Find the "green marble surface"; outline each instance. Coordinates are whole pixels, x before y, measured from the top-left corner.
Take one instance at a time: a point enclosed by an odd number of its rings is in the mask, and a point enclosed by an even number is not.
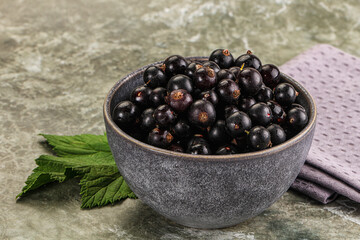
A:
[[[341,197],[329,205],[322,205],[300,194],[289,191],[277,202],[262,214],[232,228],[217,230],[201,230],[182,227],[165,219],[154,212],[139,200],[126,200],[116,205],[92,210],[80,210],[79,183],[75,180],[41,189],[15,203],[15,196],[22,188],[25,180],[35,166],[34,158],[47,152],[38,133],[71,135],[85,133],[101,134],[105,131],[102,116],[102,103],[107,92],[116,81],[127,73],[143,65],[160,60],[171,54],[180,54],[185,56],[208,55],[215,48],[227,46],[236,56],[251,48],[265,63],[274,63],[280,65],[310,47],[318,43],[329,43],[356,56],[360,56],[360,5],[358,0],[346,1],[296,1],[284,0],[262,1],[217,1],[195,0],[188,1],[170,0],[149,1],[141,0],[45,0],[1,0],[0,5],[0,209],[0,239],[215,239],[360,239],[360,204]]]

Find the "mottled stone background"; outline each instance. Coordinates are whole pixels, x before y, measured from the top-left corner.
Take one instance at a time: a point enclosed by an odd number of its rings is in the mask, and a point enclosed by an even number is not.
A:
[[[79,186],[75,180],[42,189],[15,203],[15,196],[22,188],[27,177],[35,166],[34,159],[47,151],[37,133],[60,134],[103,133],[102,104],[106,93],[117,80],[134,69],[173,54],[180,54],[185,56],[208,55],[214,48],[227,47],[237,56],[250,48],[266,63],[281,64],[317,43],[329,43],[356,56],[360,56],[360,4],[358,0],[346,1],[301,1],[279,0],[267,1],[255,0],[251,1],[161,0],[156,1],[134,0],[0,0],[0,212],[0,239],[227,239],[360,239],[360,205],[344,198],[325,206],[294,192],[290,191],[260,216],[228,229],[208,231],[181,227],[156,214],[139,200],[127,200],[112,207],[90,210],[80,210]]]

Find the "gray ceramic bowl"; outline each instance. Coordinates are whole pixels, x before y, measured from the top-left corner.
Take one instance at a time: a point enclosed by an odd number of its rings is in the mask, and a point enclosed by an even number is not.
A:
[[[134,193],[145,203],[162,215],[182,225],[198,228],[220,228],[232,226],[257,215],[269,207],[286,192],[294,181],[304,163],[310,147],[315,129],[316,113],[315,103],[311,96],[298,82],[283,74],[281,76],[284,81],[292,84],[299,93],[298,101],[306,108],[309,116],[309,121],[306,127],[296,136],[282,144],[266,150],[243,154],[229,155],[193,155],[174,152],[158,148],[139,141],[129,136],[116,125],[111,118],[111,112],[117,103],[129,97],[130,92],[137,86],[143,84],[142,74],[148,65],[130,74],[117,82],[107,95],[104,105],[104,116],[108,141],[120,172]],[[206,61],[205,57],[194,57],[189,60]],[[151,65],[157,65],[162,62],[158,62]]]

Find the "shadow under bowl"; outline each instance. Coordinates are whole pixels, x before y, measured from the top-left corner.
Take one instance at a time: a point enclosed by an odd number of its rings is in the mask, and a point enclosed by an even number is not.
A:
[[[143,84],[143,72],[148,66],[162,64],[158,62],[136,70],[120,80],[115,84],[106,97],[103,111],[108,141],[113,155],[120,172],[132,190],[140,200],[162,215],[182,225],[191,227],[209,229],[230,227],[259,214],[269,207],[287,191],[301,170],[311,145],[316,123],[316,107],[313,99],[303,86],[285,74],[281,74],[282,81],[291,83],[299,93],[297,101],[305,107],[309,117],[308,123],[302,131],[292,138],[281,144],[266,150],[242,154],[226,155],[195,155],[180,153],[158,148],[137,140],[128,135],[115,124],[111,117],[112,112],[117,103],[128,98],[131,92],[135,87]],[[206,57],[192,57],[187,60],[206,61]]]

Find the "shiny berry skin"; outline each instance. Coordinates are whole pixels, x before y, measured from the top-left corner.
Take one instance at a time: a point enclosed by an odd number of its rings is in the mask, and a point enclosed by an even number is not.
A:
[[[235,105],[229,105],[225,107],[224,111],[224,115],[225,119],[227,118],[234,113],[240,111]]]
[[[208,67],[201,67],[203,68],[199,68],[195,73],[193,77],[193,82],[196,87],[204,91],[204,90],[208,90],[212,88],[216,85],[217,81],[217,76],[215,72],[212,68]]]
[[[233,80],[229,79],[222,79],[218,84],[216,88],[218,95],[223,101],[229,104],[236,103],[240,95],[240,89],[239,87]]]
[[[212,90],[205,91],[200,93],[198,97],[200,99],[210,101],[215,107],[218,104],[219,100],[219,98],[216,92],[212,89]]]
[[[216,74],[222,69],[214,62],[212,61],[208,61],[203,63],[203,67],[209,67],[214,70]]]
[[[275,123],[280,124],[284,122],[286,117],[286,114],[283,108],[276,102],[272,100],[271,100],[266,103],[270,108],[272,113],[273,118],[272,122]]]
[[[149,131],[150,130],[155,128],[156,122],[153,116],[154,110],[153,108],[149,108],[145,110],[144,110],[142,114],[141,115],[140,125],[141,129]]]
[[[250,130],[248,137],[249,144],[253,150],[262,150],[272,146],[271,138],[271,134],[270,133],[265,127],[261,126],[256,126]]]
[[[260,60],[259,59],[259,58],[252,54],[253,53],[249,50],[248,49],[247,53],[240,56],[235,60],[235,66],[237,66],[241,68],[242,69],[249,67],[254,68],[259,71],[261,71],[261,67],[262,65]]]
[[[173,140],[173,136],[172,135],[169,131],[157,128],[154,128],[151,132],[150,130],[148,137],[147,142],[151,145],[162,148],[166,148],[170,146]]]
[[[144,71],[143,75],[143,79],[146,85],[151,88],[162,87],[166,86],[167,80],[165,73],[159,67],[155,66],[150,66]]]
[[[167,105],[160,105],[160,106],[156,108],[153,115],[156,122],[158,124],[162,127],[168,127],[168,126],[176,121],[176,117],[177,117],[174,111]]]
[[[245,68],[239,73],[238,77],[239,85],[241,89],[243,94],[247,95],[252,96],[256,95],[263,85],[263,83],[261,75],[258,71],[253,68]]]
[[[236,79],[237,79],[238,76],[241,71],[242,71],[240,67],[235,66],[233,67],[232,67],[228,70],[233,73]],[[236,81],[238,80],[233,80]]]
[[[149,97],[152,91],[149,87],[143,86],[138,86],[140,87],[136,87],[132,92],[130,96],[130,100],[137,105],[141,107],[148,107],[150,104]]]
[[[173,144],[169,146],[168,149],[168,150],[176,152],[180,152],[183,153],[184,151],[183,147],[181,145],[177,144]]]
[[[209,60],[214,62],[218,64],[220,68],[224,68],[226,69],[232,67],[234,64],[234,59],[232,55],[228,50],[229,49],[217,49],[212,52],[209,58]]]
[[[288,106],[295,102],[296,98],[298,94],[294,87],[291,84],[287,83],[281,83],[275,87],[274,91],[274,95],[276,102],[283,106]]]
[[[168,97],[168,103],[175,111],[179,112],[183,112],[192,104],[193,100],[192,96],[184,89],[176,89],[178,90],[173,90]]]
[[[308,117],[306,111],[305,111],[298,107],[296,107],[291,109],[287,112],[287,114],[286,123],[295,129],[299,129],[299,130],[305,127],[308,121]]]
[[[273,93],[272,89],[271,89],[268,87],[262,87],[256,95],[255,98],[258,102],[266,102],[273,99]]]
[[[177,55],[173,55],[165,59],[164,63],[161,68],[163,69],[167,76],[171,77],[178,74],[184,74],[188,64],[184,57]]]
[[[271,137],[272,146],[278,145],[286,141],[286,134],[283,128],[277,124],[271,124],[271,125],[267,127],[267,129],[270,133]]]
[[[248,114],[251,119],[253,123],[253,125],[258,125],[267,126],[272,120],[272,113],[270,108],[267,104],[263,103],[256,103],[249,109]]]
[[[112,118],[116,124],[120,127],[125,128],[129,127],[129,125],[133,125],[134,121],[135,123],[140,114],[140,109],[133,103],[129,101],[123,101],[119,103],[118,103],[114,109],[113,111]]]
[[[225,121],[221,120],[218,120],[210,129],[208,133],[208,138],[211,143],[216,146],[220,146],[228,142],[230,142],[231,138],[228,134],[226,129],[226,125]]]
[[[154,107],[156,108],[157,107],[164,104],[165,102],[165,97],[167,94],[167,90],[165,88],[161,87],[156,87],[158,88],[153,89],[149,97],[150,104]]]
[[[216,111],[214,106],[211,102],[204,100],[197,100],[191,105],[189,110],[188,111],[188,119],[190,123],[196,126],[201,128],[205,128],[210,126],[215,122],[216,118]]]
[[[206,140],[205,141],[205,137],[201,134],[196,134],[188,141],[187,145],[187,149],[188,148],[193,145],[199,144],[200,143],[204,143],[208,144]]]
[[[187,67],[184,73],[184,75],[189,76],[187,77],[193,78],[194,75],[196,71],[197,70],[202,67],[202,64],[195,62],[191,62]]]
[[[167,88],[168,93],[170,93],[174,90],[179,89],[183,89],[187,90],[190,94],[193,92],[193,83],[191,79],[187,76],[185,75],[179,74],[174,76],[168,81]]]
[[[242,96],[241,98],[240,96],[238,103],[238,107],[241,111],[245,112],[249,112],[248,111],[251,107],[252,106],[257,103],[255,99],[253,97],[247,96]]]
[[[175,123],[171,128],[171,132],[176,138],[181,139],[187,138],[191,136],[192,135],[192,131],[191,127],[188,122],[188,121],[184,119],[181,119]]]
[[[278,68],[275,65],[271,64],[267,64],[263,65],[260,72],[262,76],[264,84],[268,87],[272,89],[273,88],[279,83],[280,79],[280,72]]]
[[[235,77],[234,73],[227,69],[222,69],[218,72],[217,76],[218,80],[219,81],[223,79],[230,79],[234,81],[236,81],[236,77]]]
[[[228,144],[226,145],[221,147],[217,149],[216,153],[214,154],[219,155],[228,155],[235,154],[239,153],[235,146],[230,144]]]
[[[245,113],[241,111],[237,112],[236,112],[231,115],[225,120],[226,124],[226,128],[230,136],[235,137],[241,136],[246,131],[250,130],[252,126],[252,123],[250,117]]]
[[[207,142],[202,142],[204,143],[200,143],[189,146],[186,152],[190,154],[201,155],[211,155],[212,153],[210,146]]]

